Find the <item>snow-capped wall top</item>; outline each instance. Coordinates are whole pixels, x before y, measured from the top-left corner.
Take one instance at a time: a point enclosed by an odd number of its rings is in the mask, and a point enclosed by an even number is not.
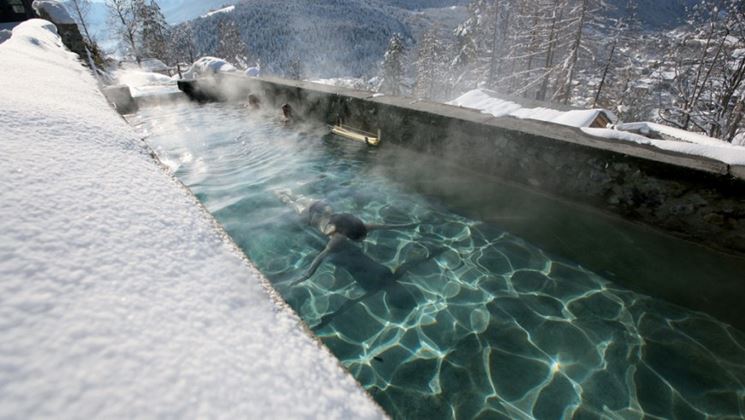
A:
[[[323,347],[303,331],[296,316],[284,307],[276,305],[260,282],[261,278],[191,194],[156,164],[134,130],[108,106],[91,74],[61,44],[51,23],[33,19],[15,27],[12,38],[0,45],[0,275],[0,418],[381,418],[383,414]]]
[[[544,107],[532,108],[526,108],[514,102],[495,97],[494,93],[481,89],[474,89],[451,101],[447,104],[476,109],[496,117],[510,116],[523,119],[531,119],[575,127],[589,127],[602,111],[614,122],[617,120],[616,116],[610,111],[600,109],[563,111]]]
[[[38,15],[44,16],[44,12],[55,24],[75,24],[75,22],[70,15],[65,7],[59,2],[55,0],[34,0],[32,6]]]
[[[214,74],[222,72],[233,72],[237,71],[235,67],[223,59],[206,56],[208,57],[203,57],[194,62],[190,68],[182,74],[185,79],[193,79],[199,76],[204,75]]]
[[[617,117],[608,110],[577,110],[563,111],[547,108],[525,108],[516,103],[494,97],[489,91],[478,89],[468,92],[447,104],[471,108],[498,117],[506,116],[543,121],[580,128],[587,134],[612,140],[623,141],[653,146],[659,149],[713,159],[731,165],[745,165],[745,147],[735,145],[703,135],[649,122],[619,124],[611,128],[590,128],[590,124],[595,120],[599,112],[604,112],[615,124]],[[654,138],[647,138],[651,134]]]

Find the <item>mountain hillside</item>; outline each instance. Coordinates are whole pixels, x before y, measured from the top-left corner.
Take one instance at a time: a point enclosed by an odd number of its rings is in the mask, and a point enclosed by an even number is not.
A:
[[[233,11],[195,19],[190,22],[199,54],[215,54],[218,48],[218,26],[227,21],[235,22],[247,47],[250,61],[261,60],[266,71],[278,74],[287,74],[289,68],[300,66],[300,72],[304,77],[367,76],[375,74],[389,39],[395,33],[400,33],[409,44],[414,39],[410,25],[404,22],[412,12],[387,5],[383,2],[363,0],[287,0],[280,2],[273,0],[251,0],[238,3]]]
[[[216,54],[218,42],[218,24],[231,20],[235,22],[251,56],[251,62],[260,59],[267,71],[277,74],[287,74],[291,65],[295,70],[300,64],[303,77],[371,76],[375,75],[391,35],[396,32],[401,33],[411,53],[415,52],[415,45],[425,31],[437,24],[445,36],[465,18],[467,0],[286,0],[279,2],[275,0],[244,0],[237,3],[234,11],[190,20],[199,55]],[[697,0],[638,0],[638,18],[646,31],[668,30],[684,23],[686,11]],[[628,0],[605,0],[606,14],[613,17],[628,16]],[[186,0],[162,0],[169,21],[176,19],[172,8]],[[212,0],[203,4],[222,4],[225,0]]]

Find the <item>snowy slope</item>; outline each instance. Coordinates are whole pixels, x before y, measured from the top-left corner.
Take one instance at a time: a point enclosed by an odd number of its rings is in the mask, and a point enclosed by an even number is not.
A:
[[[296,316],[273,302],[258,274],[188,192],[155,163],[133,130],[107,105],[90,74],[63,48],[50,23],[33,19],[17,27],[12,38],[0,45],[0,240],[0,418],[378,418],[383,416],[330,354],[304,333]]]

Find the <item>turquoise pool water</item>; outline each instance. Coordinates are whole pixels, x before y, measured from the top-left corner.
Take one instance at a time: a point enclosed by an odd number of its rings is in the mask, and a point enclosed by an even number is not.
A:
[[[434,161],[386,144],[377,149],[325,135],[321,127],[284,127],[269,115],[257,115],[237,105],[212,104],[204,106],[183,105],[143,110],[132,119],[159,156],[197,196],[292,307],[391,416],[405,419],[531,418],[739,418],[745,415],[745,334],[713,318],[625,288],[623,278],[610,281],[572,261],[566,260],[510,232],[509,226],[531,224],[531,214],[503,212],[481,220],[419,187],[428,180],[407,178],[411,166],[436,165],[435,173],[447,170]],[[280,202],[275,192],[281,189],[326,201],[338,212],[352,213],[369,223],[414,223],[414,227],[375,231],[361,244],[349,244],[325,261],[311,279],[291,287],[326,244],[325,237],[302,223],[295,212]],[[531,195],[509,187],[501,194],[482,198],[495,208],[502,200],[525,201]]]

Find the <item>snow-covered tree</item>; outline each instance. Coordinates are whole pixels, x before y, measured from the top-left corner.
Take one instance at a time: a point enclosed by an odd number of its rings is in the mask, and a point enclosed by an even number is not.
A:
[[[435,27],[426,32],[419,44],[418,55],[417,59],[415,63],[416,69],[416,83],[414,89],[414,96],[422,98],[434,99],[438,99],[447,97],[446,92],[443,92],[445,85],[443,78],[446,70],[443,65],[445,62],[445,48],[439,36],[439,27]]]
[[[285,74],[286,77],[293,80],[301,80],[303,77],[303,73],[304,71],[302,61],[296,57],[290,61]]]
[[[217,55],[239,68],[244,69],[248,67],[248,49],[244,41],[242,40],[240,32],[236,23],[232,18],[227,18],[220,21],[218,25],[218,42]]]
[[[615,110],[622,114],[624,110],[624,103],[633,88],[634,80],[641,78],[640,69],[643,64],[637,61],[638,52],[645,46],[639,41],[643,37],[640,23],[638,19],[638,5],[637,0],[627,0],[624,16],[614,21],[612,27],[608,29],[609,41],[601,44],[602,48],[600,52],[605,57],[598,70],[600,70],[600,80],[597,86],[592,102],[592,108],[601,107]]]
[[[559,79],[559,86],[551,99],[566,103],[570,103],[573,84],[577,71],[577,66],[580,55],[580,51],[585,48],[584,42],[586,39],[585,35],[586,25],[590,21],[591,5],[590,0],[579,0],[579,3],[574,6],[570,11],[571,16],[575,16],[571,21],[570,19],[572,38],[564,60],[562,64],[562,73]]]
[[[743,115],[745,108],[745,11],[742,3],[732,0],[727,2],[724,9],[718,9],[718,3],[711,0],[702,0],[691,12],[691,22],[698,30],[692,33],[683,34],[667,57],[673,61],[674,80],[672,85],[673,101],[660,109],[660,118],[665,122],[683,129],[702,132],[708,135],[730,141],[743,129]]]
[[[141,23],[141,50],[143,55],[152,58],[156,58],[167,63],[172,62],[168,40],[170,37],[170,28],[165,19],[158,4],[155,0],[151,0],[149,5],[143,4],[139,12],[140,15],[139,20]]]
[[[119,39],[122,51],[127,55],[133,58],[140,64],[142,57],[140,50],[138,41],[139,33],[139,10],[142,4],[142,0],[106,0],[106,4],[109,10],[109,19],[113,29]]]
[[[450,62],[451,83],[457,91],[475,88],[479,80],[483,80],[488,70],[485,63],[487,46],[489,39],[488,35],[494,32],[494,21],[496,0],[473,0],[468,6],[468,18],[456,28],[454,32],[456,42],[454,59]]]
[[[73,18],[82,29],[87,43],[92,44],[94,41],[88,30],[88,23],[89,13],[91,5],[90,0],[68,0],[68,4]]]
[[[383,81],[381,86],[381,90],[386,93],[399,96],[402,92],[402,86],[404,74],[403,59],[405,51],[405,46],[402,38],[400,34],[396,33],[390,38],[387,49],[384,56],[383,67]]]
[[[172,28],[170,35],[170,43],[171,55],[176,63],[184,62],[189,63],[193,63],[196,58],[196,47],[191,23],[185,23]]]

